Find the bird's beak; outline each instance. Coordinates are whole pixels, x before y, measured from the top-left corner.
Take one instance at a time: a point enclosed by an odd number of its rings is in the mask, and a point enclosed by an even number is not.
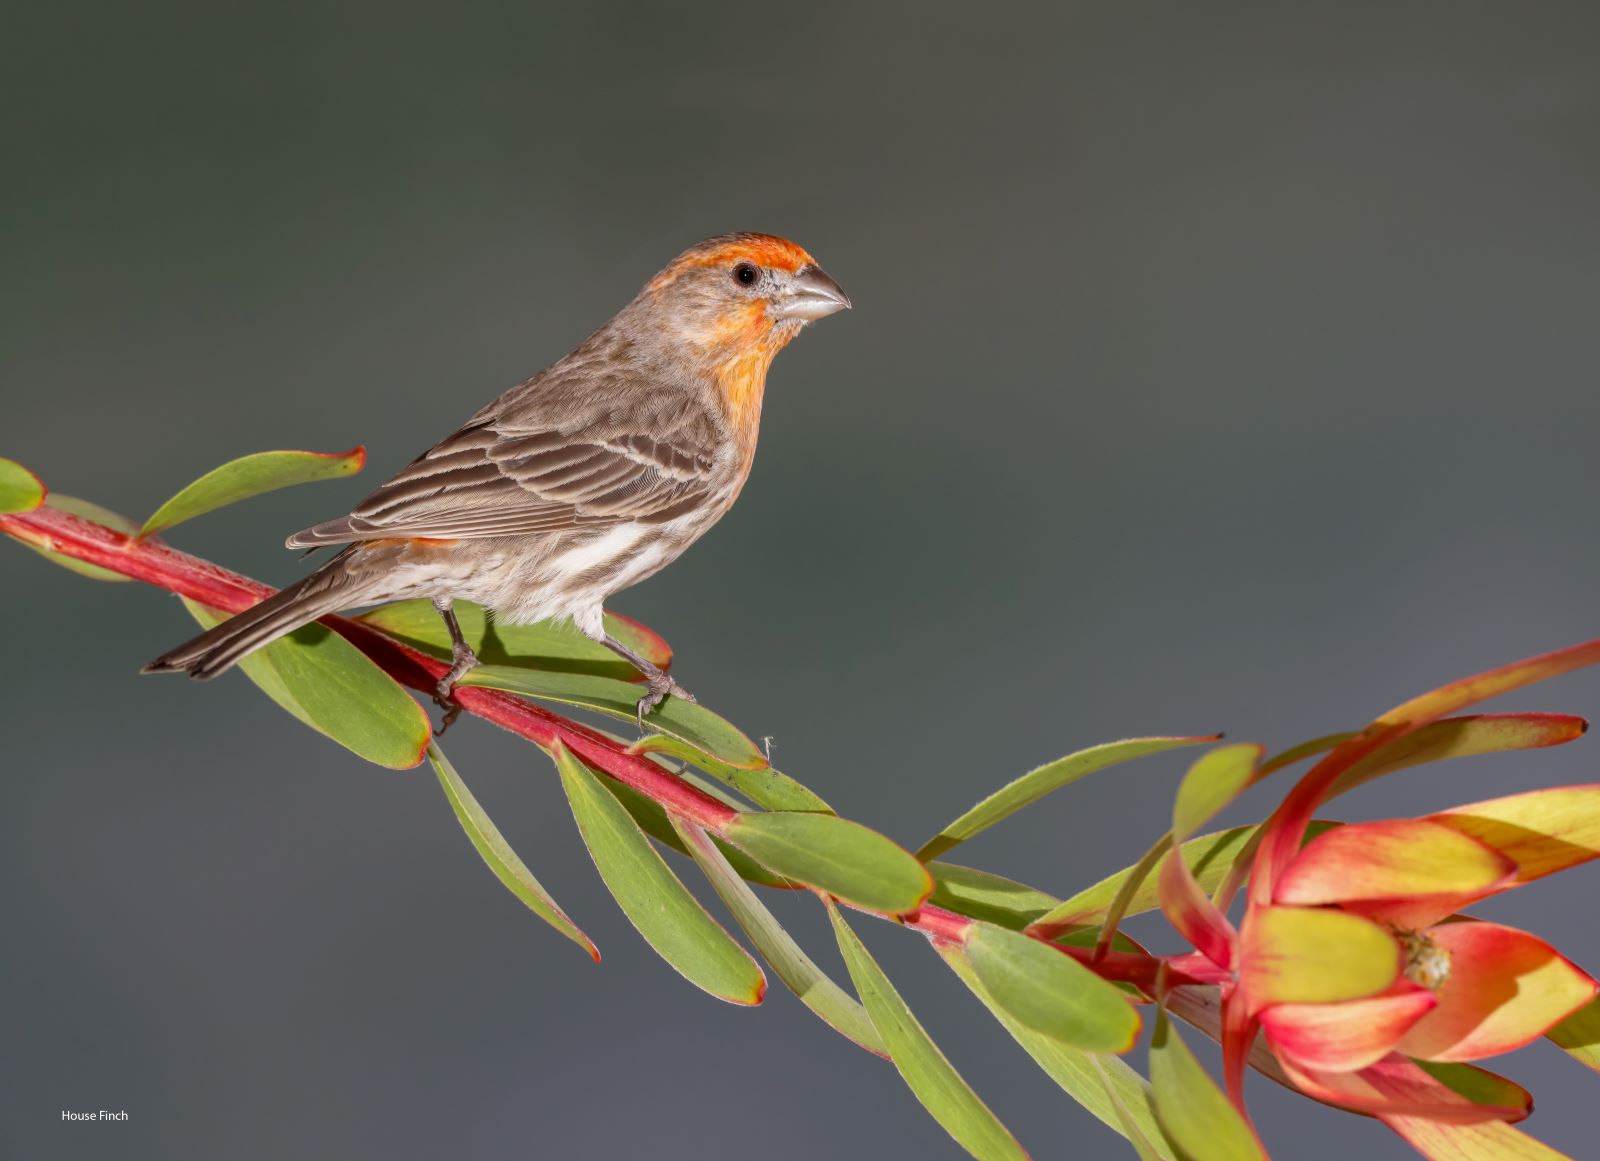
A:
[[[841,287],[819,267],[808,264],[800,268],[791,278],[772,308],[773,315],[781,320],[813,321],[851,307],[851,301]]]

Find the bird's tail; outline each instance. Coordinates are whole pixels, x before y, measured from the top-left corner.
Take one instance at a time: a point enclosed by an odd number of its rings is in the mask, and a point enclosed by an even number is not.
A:
[[[224,672],[245,656],[319,617],[363,603],[360,583],[347,568],[343,554],[310,575],[145,665],[141,673],[183,672],[199,680],[207,680]]]

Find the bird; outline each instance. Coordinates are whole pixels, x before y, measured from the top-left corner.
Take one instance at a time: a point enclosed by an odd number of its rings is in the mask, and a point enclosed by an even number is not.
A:
[[[147,664],[141,672],[181,672],[202,680],[217,677],[247,655],[311,621],[347,609],[425,597],[434,604],[452,639],[452,664],[433,690],[449,724],[460,708],[449,701],[456,684],[479,662],[462,633],[453,602],[475,601],[501,622],[521,624],[562,619],[627,660],[645,680],[636,708],[639,724],[668,697],[696,700],[664,670],[605,632],[604,602],[671,563],[730,509],[752,471],[768,371],[776,355],[810,323],[852,306],[845,292],[800,245],[771,234],[738,232],[709,237],[679,254],[612,318],[563,358],[500,395],[361,501],[348,515],[313,525],[287,538],[289,548],[344,547],[308,576]]]

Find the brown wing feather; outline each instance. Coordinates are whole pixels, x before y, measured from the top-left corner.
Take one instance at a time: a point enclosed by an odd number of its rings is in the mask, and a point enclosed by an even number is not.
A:
[[[551,532],[637,520],[665,521],[702,503],[718,484],[718,423],[704,407],[679,401],[666,415],[658,407],[647,417],[610,410],[577,423],[579,409],[558,372],[578,370],[558,364],[549,373],[508,393],[363,500],[349,516],[315,525],[288,538],[289,547],[308,547],[390,537],[458,539]],[[655,437],[638,433],[643,425],[658,433]]]

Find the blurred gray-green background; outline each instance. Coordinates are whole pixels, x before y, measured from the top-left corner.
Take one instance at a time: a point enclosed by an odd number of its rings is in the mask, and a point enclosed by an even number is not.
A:
[[[281,537],[346,506],[496,393],[567,351],[686,243],[729,228],[779,231],[805,244],[854,296],[856,310],[813,328],[775,365],[755,477],[732,514],[677,566],[614,602],[673,641],[682,680],[846,813],[913,845],[1006,778],[1070,749],[1128,734],[1215,730],[1277,746],[1344,727],[1442,680],[1595,634],[1600,261],[1600,13],[1591,3],[902,5],[144,4],[22,1],[0,16],[0,445],[57,488],[141,516],[202,469],[254,449],[369,447],[365,478],[280,492],[179,529],[175,543],[279,584],[300,574]],[[19,1158],[909,1158],[959,1155],[886,1066],[831,1034],[779,988],[754,1012],[710,1001],[659,963],[603,894],[546,762],[530,747],[470,721],[448,738],[451,756],[535,870],[606,953],[599,969],[519,908],[467,846],[429,771],[380,772],[305,731],[235,675],[211,685],[135,677],[139,664],[193,631],[176,602],[136,585],[95,585],[3,546],[5,809],[0,814],[0,1155]],[[1040,1075],[915,937],[871,924],[864,933],[946,1050],[1038,1158],[1121,1156],[1122,1146]],[[1163,826],[1180,759],[1092,779],[974,842],[961,858],[1064,894],[1134,859]],[[1595,749],[1568,750],[1419,770],[1351,798],[1345,817],[1417,812],[1542,784],[1594,778]],[[1258,1078],[1250,1089],[1266,1138],[1284,1158],[1410,1155],[1382,1127],[1283,1094]],[[1503,1063],[1540,1101],[1529,1129],[1578,1156],[1593,1156],[1592,1079],[1542,1043]],[[1487,907],[1600,968],[1592,868]],[[1588,673],[1506,701],[1511,707],[1600,712],[1600,678]],[[815,908],[777,901],[827,964],[838,965]],[[63,1109],[127,1109],[127,1125],[62,1125]],[[1239,820],[1269,810],[1276,787],[1237,809]]]

